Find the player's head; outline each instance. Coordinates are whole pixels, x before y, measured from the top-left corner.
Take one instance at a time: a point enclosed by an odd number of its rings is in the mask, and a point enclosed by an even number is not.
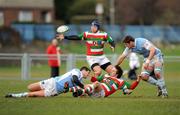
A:
[[[58,44],[58,40],[56,39],[52,39],[52,45],[57,46]]]
[[[94,34],[95,33],[100,29],[100,22],[99,24],[98,20],[93,20],[91,24],[91,30]]]
[[[116,74],[117,74],[117,78],[121,78],[121,77],[123,73],[123,71],[121,67],[117,65],[114,67],[117,69]]]
[[[124,43],[126,47],[130,48],[134,47],[134,41],[135,41],[134,37],[133,37],[129,35],[128,35],[124,37],[123,42]]]
[[[88,67],[84,66],[80,68],[80,70],[82,73],[84,78],[87,78],[89,75],[91,71]]]

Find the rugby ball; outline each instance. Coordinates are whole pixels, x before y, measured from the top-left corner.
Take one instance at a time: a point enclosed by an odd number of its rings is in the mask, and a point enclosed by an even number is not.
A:
[[[62,25],[58,27],[56,31],[59,33],[64,33],[68,31],[69,29],[69,27],[65,25]]]

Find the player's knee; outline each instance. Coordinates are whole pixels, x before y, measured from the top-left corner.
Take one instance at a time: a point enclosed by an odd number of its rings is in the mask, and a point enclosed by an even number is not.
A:
[[[27,89],[30,91],[32,91],[32,85],[31,84],[27,86]]]
[[[142,80],[147,81],[149,77],[149,75],[147,74],[141,74],[140,76]]]
[[[29,91],[33,91],[34,87],[34,86],[35,85],[31,84],[27,86],[27,88]]]
[[[161,72],[157,71],[155,72],[153,73],[155,73],[155,77],[158,79],[162,78],[161,77]]]

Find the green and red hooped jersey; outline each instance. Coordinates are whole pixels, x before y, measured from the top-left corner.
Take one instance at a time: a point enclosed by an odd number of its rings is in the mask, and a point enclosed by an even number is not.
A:
[[[124,87],[125,81],[124,80],[115,78],[116,77],[111,77],[107,78],[103,79],[103,80],[101,84],[102,87],[105,93],[105,97],[107,97],[115,92],[120,89],[122,89],[123,85]]]
[[[103,50],[105,42],[109,42],[108,43],[113,41],[113,40],[106,32],[98,31],[97,33],[87,32],[85,32],[79,35],[79,36],[81,39],[86,41],[86,55],[91,56],[99,56],[104,54],[104,51]]]

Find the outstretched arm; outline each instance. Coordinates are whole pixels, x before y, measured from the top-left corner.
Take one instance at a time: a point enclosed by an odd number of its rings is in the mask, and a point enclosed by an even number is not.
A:
[[[131,94],[133,90],[137,87],[140,81],[140,77],[139,75],[136,81],[135,81],[131,84],[129,84],[129,83],[125,81],[124,84],[125,84],[122,89],[125,96],[127,93],[128,95]]]
[[[69,40],[81,40],[81,37],[77,35],[65,36],[62,34],[57,34],[56,38],[60,40],[66,39]]]
[[[122,54],[118,57],[118,59],[116,63],[116,65],[120,65],[128,55],[131,51],[128,47],[126,47]]]
[[[115,51],[115,43],[116,42],[112,41],[108,43],[112,46],[110,46],[113,52]]]
[[[130,85],[129,89],[133,90],[137,87],[139,83],[141,78],[139,77],[141,76],[138,76],[136,81],[135,81]]]
[[[71,40],[80,40],[82,39],[78,36],[76,35],[73,35],[69,36],[64,36],[64,39]]]
[[[77,85],[82,88],[84,88],[84,84],[83,84],[79,81],[78,76],[74,75],[71,77],[73,78],[73,82]]]
[[[117,63],[116,61],[116,65],[120,65],[124,60],[126,57],[124,54],[121,54],[118,58]]]

